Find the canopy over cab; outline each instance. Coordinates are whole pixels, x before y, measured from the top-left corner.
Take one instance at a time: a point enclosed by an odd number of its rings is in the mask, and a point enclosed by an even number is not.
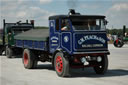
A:
[[[86,15],[75,14],[71,15],[58,15],[49,17],[49,20],[56,20],[56,23],[61,23],[61,26],[57,26],[58,25],[60,24],[56,24],[56,27],[58,27],[59,30],[60,28],[59,27],[63,28],[61,27],[63,27],[63,23],[66,23],[66,26],[67,24],[69,29],[67,30],[71,30],[71,29],[75,31],[76,30],[83,30],[87,31],[92,30],[90,31],[94,30],[92,31],[99,30],[105,30],[106,29],[105,24],[106,26],[107,22],[105,19],[105,16],[99,15]]]

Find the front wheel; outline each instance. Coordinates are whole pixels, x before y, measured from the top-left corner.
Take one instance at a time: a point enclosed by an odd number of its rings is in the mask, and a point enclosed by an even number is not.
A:
[[[69,76],[69,63],[68,58],[67,58],[63,55],[65,54],[61,52],[57,52],[54,59],[54,67],[58,76],[63,77]]]
[[[102,61],[101,62],[97,62],[98,64],[98,66],[95,66],[94,69],[97,75],[98,74],[103,74],[107,71],[108,67],[108,59],[107,55],[103,55],[105,56],[102,56]]]

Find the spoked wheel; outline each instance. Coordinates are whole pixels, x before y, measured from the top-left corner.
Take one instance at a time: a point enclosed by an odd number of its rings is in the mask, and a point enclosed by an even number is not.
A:
[[[63,77],[70,76],[69,73],[69,62],[67,58],[65,58],[63,53],[61,52],[57,52],[59,53],[56,53],[54,60],[54,67],[58,76]]]
[[[25,68],[30,69],[35,68],[37,65],[37,60],[35,56],[32,52],[31,50],[25,49],[23,53],[23,59],[22,57],[23,63]]]
[[[98,63],[100,65],[95,67],[94,68],[95,72],[98,74],[102,74],[106,73],[106,72],[108,68],[108,60],[107,55],[103,55],[105,56],[102,56],[102,61]]]
[[[114,46],[120,48],[124,45],[123,41],[119,39],[118,39],[114,41]]]
[[[62,72],[63,68],[63,62],[61,57],[59,56],[57,56],[56,61],[56,68],[57,72]]]

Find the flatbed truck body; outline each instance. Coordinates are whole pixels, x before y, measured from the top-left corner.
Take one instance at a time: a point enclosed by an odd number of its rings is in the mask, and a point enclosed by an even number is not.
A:
[[[16,36],[15,37],[16,42],[15,45],[17,47],[25,48],[39,50],[48,51],[48,45],[47,47],[48,43],[47,45],[48,39],[49,34],[48,29],[33,29],[31,30],[30,30],[21,34],[20,34]]]

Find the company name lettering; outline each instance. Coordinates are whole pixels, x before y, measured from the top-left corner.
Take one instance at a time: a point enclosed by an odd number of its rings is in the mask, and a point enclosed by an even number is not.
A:
[[[85,36],[79,39],[81,40],[78,40],[78,44],[80,45],[86,41],[89,40],[93,40],[91,39],[96,40],[97,40],[103,43],[105,43],[105,40],[101,37],[99,37],[95,35],[89,35]]]

